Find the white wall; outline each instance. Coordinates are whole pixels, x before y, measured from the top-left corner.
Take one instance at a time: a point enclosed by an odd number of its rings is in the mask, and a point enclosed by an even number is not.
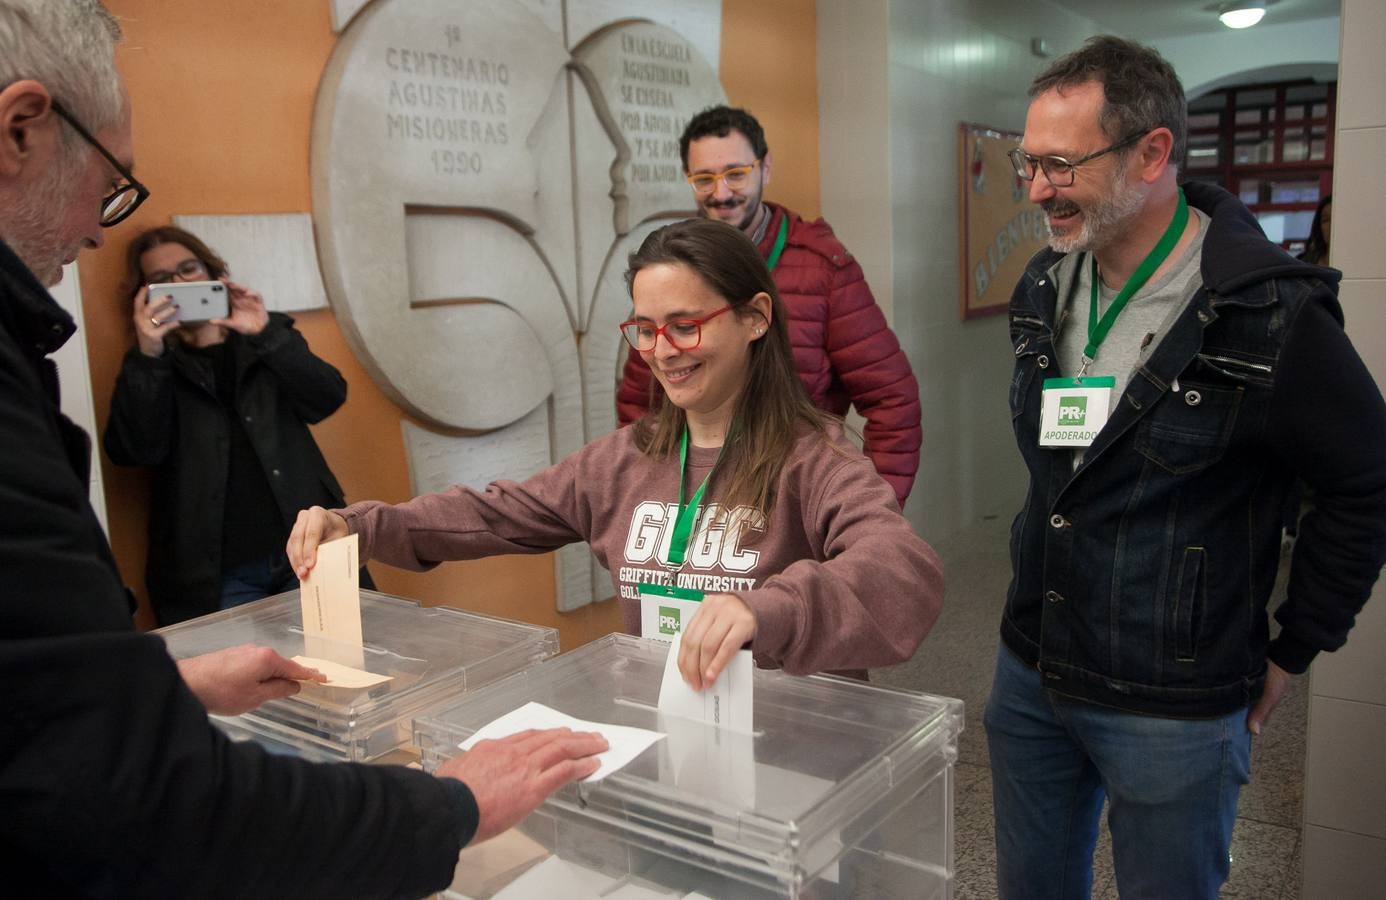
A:
[[[100,436],[96,429],[90,377],[77,267],[75,263],[65,267],[62,281],[50,291],[55,299],[74,318],[79,330],[52,358],[58,368],[62,410],[71,420],[85,429],[92,440],[92,459],[89,491],[91,504],[103,528],[107,527],[104,489],[98,448]]]
[[[1386,588],[1380,581],[1342,650],[1322,656],[1312,665],[1305,787],[1302,897],[1307,898],[1380,896],[1386,877],[1386,783],[1380,766],[1386,751]],[[1380,210],[1386,206],[1386,180],[1380,165],[1386,157],[1386,63],[1380,51],[1386,43],[1386,7],[1377,0],[1344,0],[1335,154],[1333,227],[1330,260],[1345,273],[1340,292],[1348,333],[1379,385],[1386,391],[1386,254],[1382,253]]]
[[[1019,508],[1026,482],[1010,424],[1006,391],[1013,365],[1004,316],[961,322],[958,316],[957,128],[962,120],[1017,130],[1022,129],[1029,81],[1050,61],[1030,54],[1031,38],[1044,37],[1055,56],[1076,48],[1098,25],[1043,1],[1023,5],[995,0],[818,0],[821,171],[823,215],[862,264],[909,357],[921,385],[924,433],[921,469],[905,513],[923,536],[937,541],[987,515],[1012,516]]]
[[[1245,30],[1225,30],[1181,37],[1155,39],[1150,42],[1176,69],[1188,95],[1195,97],[1228,83],[1235,76],[1273,66],[1275,74],[1265,80],[1279,80],[1299,77],[1299,67],[1305,67],[1303,74],[1309,76],[1322,72],[1322,66],[1338,63],[1340,18],[1332,17],[1279,24],[1266,22]]]

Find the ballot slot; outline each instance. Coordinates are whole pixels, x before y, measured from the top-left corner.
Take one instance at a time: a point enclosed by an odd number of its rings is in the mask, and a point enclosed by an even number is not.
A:
[[[642,891],[673,897],[774,898],[854,896],[914,898],[946,898],[952,876],[952,772],[962,720],[962,702],[832,677],[799,678],[768,670],[754,670],[754,731],[744,735],[659,711],[657,700],[669,645],[624,635],[612,635],[503,679],[415,719],[415,741],[427,769],[456,754],[458,744],[488,722],[526,703],[537,702],[577,718],[659,731],[666,736],[601,783],[563,788],[517,828],[529,855],[505,872],[489,872],[485,885],[455,883],[451,897],[540,896],[522,892],[501,894],[529,870],[554,857],[577,872],[600,875],[604,897]]]
[[[278,752],[292,747],[309,759],[370,761],[412,745],[412,717],[419,711],[555,655],[558,649],[557,630],[445,607],[422,607],[413,601],[365,589],[360,592],[361,645],[359,670],[391,679],[364,689],[309,686],[297,695],[271,702],[243,716],[215,718],[219,726],[234,738],[257,740]],[[246,643],[265,644],[288,658],[305,654],[306,649],[299,591],[290,592],[159,630],[173,656],[181,658]]]

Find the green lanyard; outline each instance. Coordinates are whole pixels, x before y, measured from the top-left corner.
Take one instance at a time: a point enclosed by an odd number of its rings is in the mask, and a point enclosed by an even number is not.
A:
[[[672,535],[668,561],[668,566],[680,566],[684,561],[697,510],[702,500],[712,474],[711,470],[686,504],[684,498],[686,474],[686,466],[689,438],[688,430],[685,426],[680,445],[680,480],[678,510]]]
[[[1144,286],[1154,272],[1167,258],[1182,235],[1189,218],[1189,210],[1183,191],[1179,187],[1177,207],[1173,219],[1156,245],[1142,261],[1112,302],[1107,311],[1099,320],[1099,278],[1096,256],[1092,259],[1090,309],[1088,323],[1088,342],[1084,349],[1079,377],[1084,376],[1112,326],[1132,295]]]
[[[786,212],[781,220],[776,239],[771,252],[767,260],[767,268],[772,271],[778,262],[787,242],[788,224],[788,215]]]

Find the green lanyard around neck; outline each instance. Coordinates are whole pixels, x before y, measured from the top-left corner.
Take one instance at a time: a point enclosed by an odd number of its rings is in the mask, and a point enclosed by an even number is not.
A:
[[[1110,329],[1132,295],[1145,285],[1153,273],[1167,259],[1182,235],[1189,218],[1189,210],[1182,188],[1177,188],[1178,201],[1174,217],[1156,245],[1142,261],[1113,300],[1105,314],[1098,316],[1100,283],[1096,257],[1092,256],[1090,309],[1088,323],[1088,341],[1084,349],[1079,377],[1085,375],[1089,365],[1093,362]]]
[[[787,242],[788,224],[788,213],[786,212],[783,216],[780,223],[776,239],[770,254],[767,260],[767,268],[772,272],[778,262]]]
[[[680,468],[680,479],[678,505],[678,510],[672,535],[667,565],[672,566],[680,566],[684,561],[697,510],[702,501],[704,494],[713,473],[711,469],[691,498],[685,503],[686,464],[689,441],[689,433],[686,426],[681,439],[679,456]],[[713,467],[714,471],[717,463]]]

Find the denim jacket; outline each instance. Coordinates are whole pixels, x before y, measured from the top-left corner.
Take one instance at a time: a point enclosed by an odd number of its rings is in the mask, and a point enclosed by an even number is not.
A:
[[[1132,378],[1075,471],[1071,451],[1038,447],[1042,382],[1061,374],[1055,342],[1056,270],[1063,255],[1045,249],[1032,260],[1010,300],[1010,330],[1016,365],[1009,392],[1013,426],[1031,479],[1024,505],[1011,529],[1013,575],[1001,628],[1004,644],[1044,675],[1047,687],[1063,694],[1127,711],[1177,717],[1222,716],[1254,701],[1263,687],[1267,656],[1289,672],[1302,673],[1317,652],[1341,647],[1386,558],[1386,403],[1343,331],[1335,271],[1300,263],[1266,240],[1249,210],[1221,188],[1188,183],[1187,201],[1212,217],[1200,260],[1203,284]],[[1291,561],[1288,600],[1275,613],[1282,632],[1270,642],[1267,606],[1279,565],[1282,506],[1296,476],[1313,488],[1316,508],[1303,519]]]

